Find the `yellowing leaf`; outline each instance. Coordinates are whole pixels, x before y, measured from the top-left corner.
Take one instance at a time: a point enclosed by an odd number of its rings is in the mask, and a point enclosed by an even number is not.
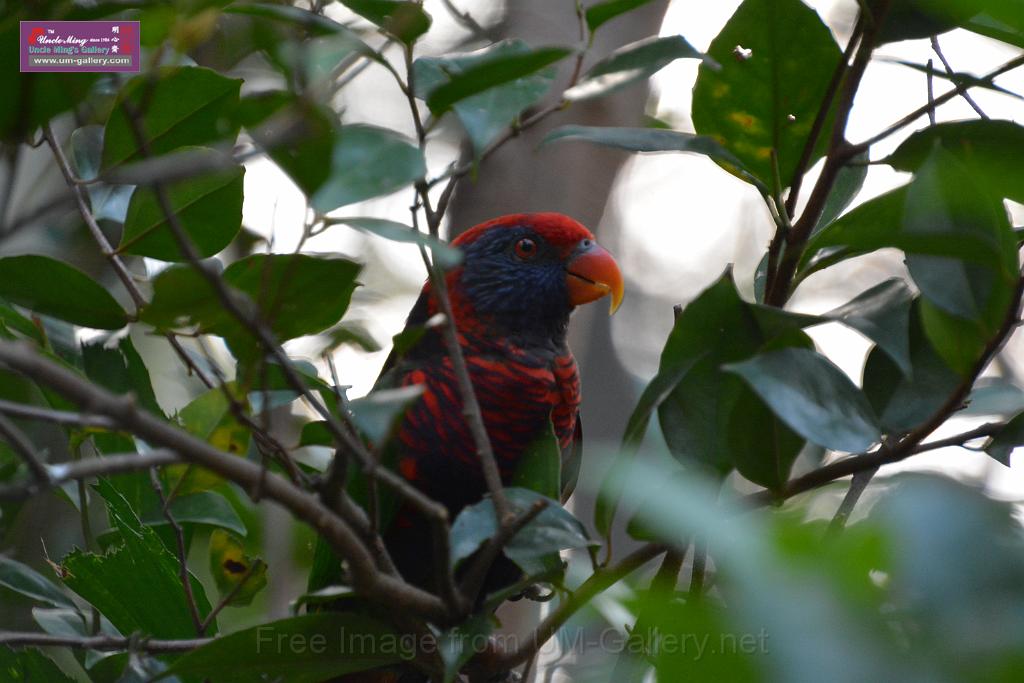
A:
[[[241,457],[245,457],[249,444],[249,433],[232,414],[229,402],[221,388],[214,388],[196,398],[179,413],[178,418],[189,433],[206,441],[219,450]],[[165,468],[163,475],[166,486],[176,496],[208,490],[222,481],[220,476],[210,471],[192,464]],[[238,401],[245,407],[245,397],[238,397]],[[233,390],[235,385],[229,384],[229,390]]]
[[[234,535],[222,529],[216,529],[211,533],[209,542],[210,560],[210,569],[223,599],[230,605],[248,605],[255,595],[267,585],[267,565],[262,559],[248,556],[244,551],[243,543]]]

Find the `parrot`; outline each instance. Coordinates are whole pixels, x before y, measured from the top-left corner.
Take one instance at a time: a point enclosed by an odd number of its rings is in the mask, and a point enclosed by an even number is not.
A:
[[[504,486],[509,484],[526,449],[553,426],[563,457],[563,503],[573,491],[581,453],[580,384],[576,362],[567,344],[568,319],[575,307],[608,296],[613,314],[623,300],[623,277],[615,260],[583,225],[560,213],[527,213],[502,216],[468,229],[451,243],[463,253],[463,263],[446,276],[456,331]],[[452,520],[465,507],[479,501],[488,491],[472,434],[464,416],[458,382],[440,330],[434,328],[400,360],[385,362],[384,381],[394,386],[420,385],[423,394],[407,411],[399,427],[397,469],[406,480],[446,507]],[[432,591],[429,530],[409,506],[401,508],[383,538],[397,568],[407,581]],[[408,316],[406,327],[422,325],[441,310],[428,280]]]
[[[508,214],[471,227],[451,242],[462,252],[462,261],[445,275],[457,337],[481,410],[482,418],[504,485],[508,485],[528,447],[553,428],[562,454],[562,503],[570,496],[580,464],[582,429],[579,411],[581,395],[577,364],[566,342],[570,316],[575,307],[609,297],[611,314],[621,305],[624,289],[623,276],[615,260],[582,224],[558,212]],[[411,484],[446,508],[452,521],[464,507],[479,502],[488,492],[477,449],[465,416],[457,378],[440,327],[426,324],[442,310],[428,279],[408,316],[405,329],[427,328],[420,340],[400,357],[393,351],[382,369],[377,388],[419,386],[422,393],[403,415],[392,440],[392,466]],[[399,505],[382,531],[383,542],[403,579],[426,590],[436,591],[429,521],[409,504]],[[517,567],[500,555],[486,580],[483,594],[512,584],[521,577]],[[355,676],[343,681],[369,680]]]

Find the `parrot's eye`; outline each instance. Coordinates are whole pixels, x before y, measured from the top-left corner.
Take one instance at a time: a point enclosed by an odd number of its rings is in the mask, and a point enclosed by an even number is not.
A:
[[[529,238],[522,238],[515,244],[514,251],[518,257],[525,260],[529,260],[535,257],[538,251],[537,245],[535,241]]]

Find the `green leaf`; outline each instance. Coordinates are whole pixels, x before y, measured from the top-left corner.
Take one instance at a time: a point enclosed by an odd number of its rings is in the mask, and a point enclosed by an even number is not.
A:
[[[987,454],[1006,467],[1010,467],[1010,457],[1013,451],[1017,446],[1024,445],[1024,413],[1020,413],[1014,417],[1001,429],[986,442],[984,449]]]
[[[233,263],[223,273],[224,282],[249,296],[256,304],[264,320],[268,322],[280,341],[320,332],[337,323],[346,310],[355,287],[360,265],[343,258],[297,254],[254,254]],[[204,278],[189,266],[166,269],[154,280],[154,295],[151,303],[141,313],[142,320],[161,329],[173,329],[182,325],[194,325],[204,332],[226,337],[236,354],[254,343],[251,335],[220,305],[220,301]]]
[[[604,2],[597,3],[587,8],[585,14],[585,18],[589,31],[593,32],[599,27],[608,21],[622,14],[649,3],[652,0],[607,0]]]
[[[106,501],[109,515],[123,542],[102,556],[75,549],[62,560],[63,581],[81,597],[94,606],[122,633],[137,632],[159,638],[189,638],[195,636],[195,628],[190,615],[179,574],[179,562],[150,527],[142,525],[123,497],[107,482],[101,479],[96,488]],[[202,585],[194,577],[190,577],[194,597],[201,617],[208,614],[211,608]],[[211,625],[211,635],[216,626]]]
[[[248,450],[251,432],[233,415],[230,403],[221,388],[215,387],[198,396],[180,411],[178,419],[189,433],[205,441],[222,452],[244,457]],[[168,491],[175,491],[178,496],[207,490],[221,483],[224,479],[213,471],[191,463],[166,466],[161,472]],[[235,384],[228,384],[227,391],[236,391]]]
[[[859,193],[867,176],[868,166],[867,167],[868,154],[865,152],[857,155],[839,170],[833,188],[829,194],[812,234],[814,234],[833,222],[844,212]]]
[[[13,683],[75,683],[73,679],[63,672],[55,663],[36,648],[21,649],[16,651],[5,645],[0,645],[0,674],[6,682]]]
[[[267,565],[262,559],[251,557],[245,553],[244,544],[237,538],[223,529],[216,529],[210,534],[209,545],[209,559],[210,571],[216,583],[222,599],[227,599],[227,605],[244,606],[250,604],[255,595],[267,585]]]
[[[453,75],[449,81],[433,89],[426,98],[426,102],[433,115],[439,116],[460,101],[494,87],[531,75],[571,54],[568,48],[536,48],[527,52],[499,54],[480,61],[458,74]]]
[[[563,97],[572,101],[585,100],[606,95],[640,81],[648,78],[675,60],[683,58],[703,59],[704,55],[697,50],[681,35],[663,37],[653,36],[621,47],[592,67],[578,84],[565,92]]]
[[[86,375],[94,382],[119,395],[132,394],[139,405],[155,415],[165,417],[156,399],[148,370],[129,337],[125,336],[113,347],[108,347],[105,341],[82,345],[83,363]]]
[[[266,150],[277,165],[282,168],[307,196],[313,196],[330,175],[332,151],[338,127],[336,114],[325,106],[311,103],[305,99],[284,91],[271,91],[243,97],[236,115],[257,143]]]
[[[386,443],[396,429],[409,406],[423,394],[424,389],[423,385],[412,385],[393,389],[378,389],[364,397],[351,401],[349,405],[354,423],[370,442],[379,445]]]
[[[393,192],[423,177],[427,171],[421,150],[393,131],[368,125],[356,124],[341,127],[334,143],[330,176],[310,199],[315,210],[325,213],[343,206]]]
[[[140,158],[140,151],[135,134],[122,103],[127,100],[136,108],[146,107],[141,114],[141,126],[145,132],[149,155],[158,156],[182,147],[222,141],[233,143],[237,135],[238,125],[232,122],[231,111],[237,106],[241,80],[227,78],[209,69],[198,67],[162,67],[157,70],[155,80],[148,73],[137,76],[122,87],[105,127],[103,157],[103,169]]]
[[[911,366],[909,336],[910,314],[914,294],[901,278],[891,278],[863,292],[849,302],[823,315],[827,319],[838,321],[860,332],[874,342],[895,361],[904,375],[911,375]]]
[[[223,172],[207,174],[167,185],[165,191],[172,211],[177,218],[179,226],[186,234],[201,257],[209,257],[221,251],[234,239],[241,227],[244,167],[239,166]],[[140,187],[133,194],[125,220],[124,229],[118,251],[168,261],[184,261],[188,258],[181,252],[177,240],[168,223],[167,216],[152,189]]]
[[[41,326],[37,327],[33,322],[0,300],[0,325],[5,326],[8,330],[17,332],[25,337],[34,341],[41,345],[45,342]]]
[[[962,88],[975,87],[986,88],[1017,99],[1024,99],[1024,97],[1012,91],[995,84],[993,80],[978,77],[968,73],[960,72],[949,73],[943,68],[937,68],[933,65],[915,63],[910,61],[892,58],[882,58],[881,61],[897,64],[932,76],[945,79]],[[926,131],[945,124],[937,124],[937,126],[931,126],[918,132]]]
[[[463,623],[440,634],[438,641],[438,651],[445,666],[443,683],[452,683],[456,680],[462,667],[476,654],[480,651],[480,645],[488,639],[493,630],[495,618],[489,614],[479,614],[472,617]]]
[[[536,573],[545,569],[544,559],[561,550],[584,547],[592,545],[581,523],[557,502],[529,489],[510,487],[504,490],[511,510],[516,515],[523,514],[540,501],[545,501],[547,505],[535,518],[514,536],[505,546],[504,553],[528,574]],[[453,568],[470,556],[496,532],[495,512],[492,499],[486,498],[480,502],[465,508],[456,517],[451,530],[451,561]]]
[[[174,519],[181,524],[199,524],[227,530],[244,537],[247,533],[247,529],[230,503],[220,494],[210,491],[205,491],[186,495],[178,495],[171,501],[169,509]],[[169,524],[161,509],[153,509],[142,515],[142,522],[148,526],[157,527]]]
[[[884,43],[925,38],[944,33],[964,23],[983,9],[986,0],[893,0],[877,38],[880,43]],[[877,12],[879,5],[878,0],[872,0],[867,4]]]
[[[742,377],[774,412],[793,429],[811,441],[829,449],[854,453],[866,450],[881,439],[878,422],[867,399],[842,371],[823,356],[810,349],[787,348],[757,355],[750,360],[725,366],[725,369]]]
[[[567,125],[553,130],[542,140],[541,145],[561,140],[578,140],[633,152],[691,152],[705,155],[720,163],[733,174],[753,184],[763,192],[767,192],[766,186],[746,169],[742,161],[712,137],[661,129]]]
[[[0,296],[9,302],[84,327],[115,330],[127,324],[127,315],[109,292],[76,268],[48,257],[36,255],[23,255],[0,258]]]
[[[916,132],[899,146],[892,154],[882,160],[897,170],[915,172],[924,167],[937,144],[963,164],[973,183],[985,188],[994,194],[1024,203],[1024,170],[1012,160],[1024,155],[1024,127],[1011,121],[997,120],[970,120],[937,124]]]
[[[222,10],[225,14],[235,14],[272,19],[279,22],[286,23],[300,27],[308,31],[311,35],[320,36],[351,32],[347,27],[319,13],[315,13],[303,8],[290,5],[254,2],[233,2]]]
[[[74,602],[52,582],[28,566],[17,561],[0,555],[0,585],[38,602],[64,608],[75,608]]]
[[[448,270],[462,262],[462,253],[460,249],[432,236],[423,233],[405,224],[390,220],[370,217],[343,217],[330,219],[332,224],[337,223],[348,225],[362,231],[390,240],[421,245],[429,249],[435,262],[443,268]]]
[[[831,33],[814,10],[798,0],[745,0],[711,44],[707,54],[722,66],[717,72],[706,63],[700,66],[693,96],[692,117],[697,133],[716,138],[743,162],[746,168],[766,186],[771,187],[773,175],[772,151],[777,155],[780,183],[784,188],[790,184],[811,129],[841,54]],[[828,136],[821,135],[809,160],[809,167],[824,153]],[[752,51],[747,58],[735,56],[737,47]],[[823,130],[831,130],[827,122]]]
[[[409,1],[389,0],[338,0],[343,4],[380,27],[386,33],[406,44],[412,44],[418,38],[429,30],[432,20],[419,3]]]
[[[467,132],[476,154],[481,154],[496,137],[517,119],[521,112],[538,101],[548,92],[556,74],[555,67],[547,67],[497,86],[492,87],[454,103],[453,110]],[[531,48],[524,42],[517,39],[499,41],[481,50],[462,55],[448,55],[441,57],[421,57],[414,62],[413,71],[416,95],[424,99],[441,85],[469,69],[499,57],[530,54]]]
[[[931,416],[944,402],[961,381],[960,376],[949,367],[936,352],[926,336],[921,320],[920,301],[911,307],[908,331],[910,374],[903,372],[890,356],[878,346],[869,353],[864,370],[863,389],[886,434],[895,434],[910,430]]]
[[[410,656],[400,635],[388,625],[367,615],[352,612],[310,614],[266,623],[225,636],[181,657],[166,671],[153,680],[160,680],[172,675],[211,679],[223,683],[247,683],[258,680],[280,680],[289,683],[315,683],[345,674],[388,665]]]
[[[119,223],[124,222],[130,200],[135,190],[134,185],[123,185],[95,182],[99,175],[103,145],[103,126],[94,124],[75,129],[70,138],[70,154],[78,177],[84,180],[94,181],[85,186],[88,194],[91,212],[97,221],[109,220]]]
[[[512,486],[531,490],[556,501],[561,498],[561,465],[562,453],[552,422],[548,420],[547,428],[528,445],[518,463],[511,482]]]

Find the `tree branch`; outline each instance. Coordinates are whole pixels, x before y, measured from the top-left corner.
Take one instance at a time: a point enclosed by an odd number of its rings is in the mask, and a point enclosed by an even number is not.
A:
[[[28,439],[24,433],[11,421],[5,417],[0,416],[0,435],[11,447],[25,463],[33,477],[39,486],[48,486],[50,479],[49,474],[45,465],[37,458],[34,445]]]
[[[0,631],[0,645],[16,646],[65,647],[102,651],[134,650],[154,654],[179,653],[193,650],[212,642],[213,638],[205,638],[174,640],[163,640],[101,635],[81,637],[52,635],[40,633],[4,631]]]
[[[166,497],[158,475],[155,469],[151,469],[149,472],[152,485],[160,501],[162,513],[172,530],[176,544],[176,552],[179,565],[179,576],[184,592],[188,609],[196,631],[196,635],[202,637],[204,633],[204,621],[200,614],[198,606],[192,589],[191,578],[187,563],[187,549],[182,528],[169,509],[170,498]],[[182,476],[182,482],[187,475],[187,471]]]
[[[4,414],[19,418],[44,421],[64,425],[86,428],[97,428],[111,430],[117,429],[115,423],[105,416],[56,410],[37,406],[25,405],[5,400],[0,400],[0,414]]]
[[[955,82],[956,73],[942,51],[937,36],[932,36],[930,39],[931,46],[933,51],[939,59],[951,81]],[[983,120],[989,118],[966,89],[960,95]]]
[[[0,487],[0,501],[15,501],[24,500],[45,490],[59,486],[69,481],[86,480],[96,477],[107,476],[145,469],[180,463],[182,459],[172,451],[164,449],[158,449],[146,454],[115,454],[68,463],[55,464],[47,467],[48,479],[45,483],[35,482],[19,486],[10,486]]]

